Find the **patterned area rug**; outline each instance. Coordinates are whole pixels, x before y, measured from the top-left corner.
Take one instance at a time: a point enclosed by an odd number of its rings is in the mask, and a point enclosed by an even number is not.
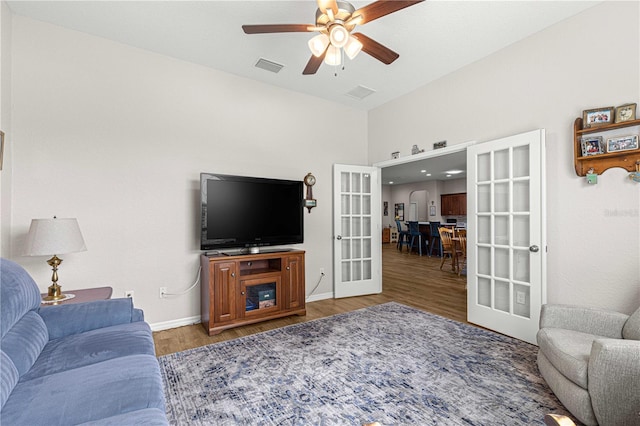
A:
[[[172,425],[359,425],[376,421],[386,425],[542,425],[545,413],[568,414],[543,381],[536,367],[537,347],[517,340],[392,302],[165,356],[159,358],[165,386],[168,416]]]

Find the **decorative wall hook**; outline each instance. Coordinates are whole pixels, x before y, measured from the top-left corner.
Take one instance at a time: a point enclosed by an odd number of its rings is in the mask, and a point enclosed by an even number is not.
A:
[[[640,160],[639,160],[637,161],[636,162],[636,171],[629,174],[629,179],[633,180],[635,182],[640,183]]]

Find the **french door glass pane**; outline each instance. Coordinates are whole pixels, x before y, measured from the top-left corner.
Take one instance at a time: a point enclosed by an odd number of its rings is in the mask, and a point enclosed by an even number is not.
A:
[[[477,296],[478,300],[477,303],[482,306],[491,307],[491,280],[486,278],[478,278],[478,291]]]
[[[371,213],[371,196],[369,195],[363,195],[362,198],[362,213],[366,215],[370,215]]]
[[[513,194],[514,204],[513,208],[514,212],[527,212],[530,210],[529,201],[529,181],[527,180],[525,181],[517,181],[513,183]]]
[[[509,268],[510,264],[509,257],[509,249],[495,248],[494,253],[494,260],[495,276],[499,278],[509,279]]]
[[[509,179],[509,149],[504,150],[496,151],[494,154],[494,167],[495,165],[494,174],[494,180]]]
[[[361,218],[359,217],[353,217],[352,220],[352,236],[357,237],[361,236]]]
[[[346,215],[346,214],[350,214],[351,210],[350,205],[350,196],[348,195],[343,194],[342,196],[341,194],[341,214]]]
[[[360,259],[362,256],[362,240],[360,239],[353,239],[352,242],[352,259]]]
[[[360,195],[353,195],[352,198],[352,214],[357,215],[361,214],[361,199]]]
[[[362,280],[362,262],[359,260],[354,260],[352,264],[352,278],[354,281],[358,281]]]
[[[494,308],[506,312],[510,312],[510,283],[496,280],[494,288]]]
[[[514,310],[514,314],[527,318],[530,318],[530,287],[528,286],[518,284],[514,284],[513,304]]]
[[[347,238],[351,236],[350,226],[350,222],[349,217],[342,216],[341,221],[341,235],[343,238]]]
[[[356,193],[360,193],[361,191],[361,180],[360,182],[361,175],[358,173],[352,173],[352,191],[350,192]]]
[[[343,261],[342,264],[341,270],[342,282],[347,282],[351,281],[351,263],[348,261]]]
[[[486,213],[491,212],[491,188],[490,184],[484,184],[478,185],[477,208],[479,213]]]
[[[362,193],[365,194],[370,194],[371,192],[371,176],[368,174],[363,174],[362,177]]]
[[[362,234],[366,237],[370,237],[371,235],[371,228],[372,226],[371,221],[371,217],[366,216],[362,218],[363,230]]]
[[[363,263],[363,274],[362,278],[365,280],[368,280],[372,278],[372,264],[371,260],[364,260]]]
[[[478,243],[483,244],[491,244],[491,217],[487,216],[478,216],[478,224],[477,228],[478,232]]]
[[[528,246],[530,239],[530,219],[528,215],[514,215],[513,218],[513,246]]]
[[[494,219],[495,223],[495,227],[494,244],[499,245],[509,245],[509,216],[495,216]]]
[[[477,182],[485,182],[490,181],[491,177],[491,169],[490,164],[491,166],[491,160],[490,153],[487,153],[478,155],[477,160]]]
[[[509,212],[509,182],[503,182],[501,183],[496,183],[494,186],[494,193],[495,205],[494,212]]]
[[[478,247],[478,260],[477,258],[478,266],[478,273],[484,275],[491,275],[491,247]]]
[[[351,259],[350,240],[346,238],[341,239],[342,255],[342,259],[346,260]]]
[[[513,178],[524,177],[529,177],[529,145],[522,146],[513,148]]]
[[[530,282],[530,253],[528,249],[521,250],[514,250],[514,263],[513,268],[514,274],[513,279],[517,281],[526,282],[526,283]]]
[[[347,193],[351,192],[350,189],[350,181],[349,177],[350,173],[346,172],[342,172],[341,175],[341,192],[343,193]]]

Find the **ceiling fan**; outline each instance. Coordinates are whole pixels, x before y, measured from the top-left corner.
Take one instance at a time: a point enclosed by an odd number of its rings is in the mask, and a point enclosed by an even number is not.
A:
[[[357,25],[362,25],[425,0],[379,0],[369,4],[357,10],[348,2],[332,0],[317,0],[318,8],[316,12],[316,24],[282,24],[242,25],[245,34],[255,34],[293,32],[320,32],[308,42],[312,55],[303,72],[304,75],[315,74],[324,60],[328,65],[337,66],[341,64],[343,52],[352,60],[361,50],[378,60],[386,64],[390,64],[398,58],[399,54],[361,33],[351,33]]]

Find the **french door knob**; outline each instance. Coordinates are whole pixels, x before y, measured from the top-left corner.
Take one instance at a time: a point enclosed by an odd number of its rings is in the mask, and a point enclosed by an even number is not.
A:
[[[341,240],[342,239],[341,235],[339,235],[335,238],[338,240]]]
[[[537,245],[533,245],[531,246],[530,246],[529,250],[534,253],[539,251],[539,247]]]

